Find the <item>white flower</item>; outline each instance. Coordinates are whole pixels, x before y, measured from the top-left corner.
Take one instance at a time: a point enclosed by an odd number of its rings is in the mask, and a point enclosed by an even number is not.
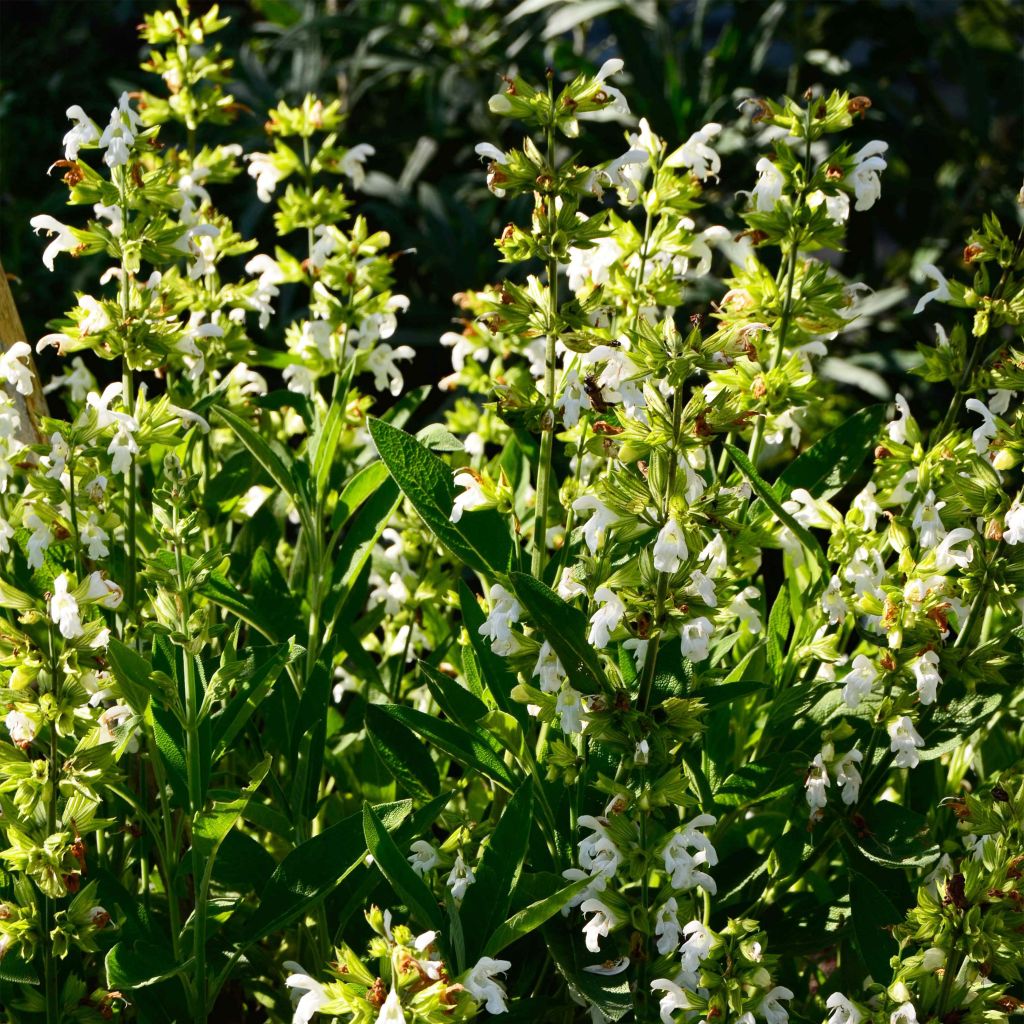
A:
[[[293,1003],[293,1024],[308,1024],[314,1014],[319,1012],[322,1006],[328,1002],[328,998],[321,984],[306,974],[301,966],[297,962],[285,961],[283,967],[294,972],[287,977],[285,982],[286,986],[294,990],[291,994]]]
[[[404,377],[396,365],[397,360],[407,361],[414,358],[415,350],[409,345],[393,346],[381,343],[366,357],[365,368],[374,374],[374,385],[379,391],[388,390],[392,396],[399,396],[404,385]]]
[[[683,656],[694,662],[704,661],[709,655],[709,640],[713,630],[712,622],[705,617],[701,616],[690,622],[684,623],[680,630],[680,642]]]
[[[65,160],[77,160],[78,152],[81,147],[90,145],[99,139],[100,133],[98,128],[79,105],[73,105],[66,110],[66,116],[73,122],[73,126],[65,135],[62,141],[65,148]]]
[[[670,897],[655,911],[657,950],[660,955],[664,955],[678,948],[680,943],[681,929],[678,920],[678,904],[674,897]]]
[[[424,840],[417,840],[411,846],[412,855],[407,858],[415,873],[422,877],[439,863],[438,851],[433,845]]]
[[[941,573],[947,572],[955,566],[965,569],[973,559],[973,547],[968,544],[962,551],[956,550],[956,546],[962,542],[972,540],[974,535],[971,530],[965,527],[957,527],[944,536],[932,552],[937,570]]]
[[[10,540],[15,536],[15,530],[6,519],[0,517],[0,553],[9,553],[10,549]]]
[[[569,287],[573,292],[577,292],[589,282],[596,286],[608,282],[610,271],[616,264],[622,254],[621,246],[613,236],[606,236],[597,240],[596,244],[587,249],[569,248],[570,262],[565,266]]]
[[[826,1005],[831,1012],[829,1017],[828,1024],[859,1024],[862,1018],[860,1011],[841,993],[835,992],[826,1000]]]
[[[936,286],[933,290],[928,292],[920,298],[913,311],[915,315],[921,312],[932,299],[942,302],[948,301],[951,296],[947,280],[939,269],[931,263],[923,263],[920,268],[925,277],[935,282]]]
[[[843,802],[849,806],[857,801],[862,778],[856,765],[862,761],[863,756],[857,748],[853,748],[838,761],[834,767],[836,782],[841,788]]]
[[[928,651],[915,660],[912,666],[917,691],[922,705],[928,705],[936,702],[937,688],[943,681],[938,671],[939,657],[935,651]]]
[[[878,516],[882,511],[881,507],[875,498],[877,488],[873,481],[869,481],[867,485],[854,497],[851,503],[851,508],[856,509],[860,512],[864,522],[864,530],[871,532],[875,530]]]
[[[884,595],[881,591],[880,584],[885,575],[885,566],[881,554],[876,550],[860,546],[855,551],[853,557],[843,570],[843,579],[854,587],[855,596],[860,597],[867,595],[877,596],[880,600],[884,600]]]
[[[598,548],[604,541],[608,527],[617,521],[618,517],[598,498],[593,495],[584,495],[573,502],[572,509],[577,512],[591,511],[593,513],[583,527],[584,538],[592,554],[596,554]]]
[[[475,882],[475,875],[471,868],[466,864],[460,851],[456,855],[455,862],[446,882],[455,900],[462,900],[469,885]]]
[[[595,817],[591,815],[581,815],[577,824],[582,828],[592,829],[592,834],[583,838],[578,845],[580,866],[596,880],[600,880],[600,884],[594,887],[597,892],[603,890],[608,879],[614,877],[621,860],[621,853],[607,831],[607,819]]]
[[[94,571],[87,577],[87,590],[83,600],[97,603],[106,608],[115,609],[119,606],[123,598],[123,592],[119,585],[107,578],[100,572]]]
[[[597,898],[592,897],[583,901],[581,905],[581,912],[594,915],[584,925],[583,932],[586,937],[585,941],[586,947],[590,952],[596,953],[600,952],[600,939],[608,936],[611,930],[618,924],[618,920],[614,912]]]
[[[706,575],[713,579],[722,574],[728,566],[728,550],[724,539],[719,532],[701,551],[696,558],[700,562],[706,561],[710,562],[706,568]]]
[[[566,673],[556,653],[549,642],[545,640],[540,649],[532,674],[540,680],[541,690],[546,693],[554,693],[558,691],[566,677]]]
[[[348,149],[341,161],[340,166],[341,173],[349,177],[353,183],[353,187],[358,189],[362,187],[366,178],[365,170],[363,165],[368,157],[374,155],[376,151],[372,144],[360,143]]]
[[[518,622],[521,614],[521,607],[516,599],[499,584],[493,584],[489,592],[490,613],[478,630],[481,635],[490,638],[493,652],[503,656],[511,654],[514,648],[514,639],[511,630],[512,624]]]
[[[496,979],[496,975],[504,973],[512,967],[510,961],[490,958],[485,956],[481,958],[465,977],[462,983],[466,990],[479,1002],[483,1002],[488,1012],[492,1014],[499,1014],[507,1011],[505,990]]]
[[[755,168],[759,174],[758,180],[752,194],[755,203],[755,207],[758,212],[770,212],[782,196],[785,183],[785,177],[773,161],[766,157],[762,157],[758,161]]]
[[[595,601],[602,602],[602,607],[591,616],[588,642],[594,646],[600,648],[606,647],[610,639],[610,635],[618,626],[625,614],[625,605],[608,587],[599,587],[594,594]]]
[[[873,662],[865,655],[861,654],[854,658],[851,671],[845,676],[842,694],[846,705],[854,710],[858,707],[861,700],[870,693],[872,687],[878,676],[878,672]]]
[[[625,650],[629,651],[633,654],[634,662],[637,673],[641,673],[645,666],[650,640],[632,637],[623,642],[623,646]]]
[[[682,563],[688,556],[688,551],[683,531],[675,519],[669,518],[660,530],[654,546],[653,559],[655,570],[666,573],[674,573],[678,571]]]
[[[986,405],[977,399],[971,398],[966,401],[965,406],[968,410],[972,411],[982,416],[983,420],[982,424],[973,431],[972,438],[976,452],[980,455],[984,455],[988,450],[991,440],[996,437],[998,430],[993,414]]]
[[[946,506],[944,501],[936,502],[935,491],[929,490],[915,511],[913,519],[913,527],[918,530],[918,537],[921,548],[926,551],[936,546],[946,535],[946,531],[939,514],[940,510]]]
[[[127,426],[122,423],[118,428],[108,446],[107,451],[112,457],[111,471],[115,474],[121,474],[126,477],[130,474],[133,463],[133,458],[139,451],[138,445]]]
[[[465,489],[456,496],[453,508],[449,518],[451,522],[456,523],[460,522],[464,512],[494,506],[483,490],[481,482],[477,476],[468,470],[463,470],[455,474],[454,481],[455,485]]]
[[[652,991],[663,991],[667,993],[661,998],[659,1003],[660,1017],[663,1024],[674,1024],[672,1014],[679,1009],[688,1010],[694,1008],[690,1002],[687,993],[677,983],[665,978],[658,978],[651,981]]]
[[[393,985],[381,1007],[375,1024],[406,1024],[406,1020],[397,990]]]
[[[898,417],[887,425],[887,431],[891,440],[897,443],[907,444],[907,423],[912,420],[908,402],[902,394],[897,393],[895,397],[895,403]]]
[[[768,1024],[787,1024],[789,1017],[787,1010],[780,1004],[779,999],[793,999],[793,992],[784,986],[776,986],[765,995],[760,1004],[760,1014],[764,1017]]]
[[[568,571],[565,571],[560,578],[556,589],[559,596],[566,601],[571,601],[575,598],[582,595],[587,595],[586,587]]]
[[[919,735],[910,719],[906,716],[901,716],[889,723],[887,727],[888,734],[891,740],[891,752],[896,755],[894,762],[895,767],[903,767],[914,768],[921,762],[916,749],[925,746],[923,738]]]
[[[53,591],[50,601],[50,619],[57,625],[61,635],[69,640],[82,635],[83,631],[79,614],[78,602],[73,595],[68,592],[68,580],[66,574],[62,573],[53,580]]]
[[[304,394],[312,399],[316,389],[317,376],[312,370],[302,364],[292,363],[285,367],[282,372],[282,376],[286,383],[288,390],[294,393]]]
[[[582,694],[574,689],[567,680],[562,683],[557,695],[555,711],[559,716],[559,720],[562,731],[568,734],[581,734],[585,726],[582,717],[583,710]]]
[[[748,586],[734,596],[728,607],[728,612],[736,617],[747,626],[751,634],[757,635],[763,628],[759,610],[750,604],[749,601],[760,597],[760,592],[756,586]]]
[[[53,541],[53,534],[48,524],[37,516],[35,512],[31,512],[24,516],[24,525],[33,531],[27,542],[28,556],[27,560],[29,568],[39,568],[43,565],[45,551]]]
[[[834,195],[828,195],[820,190],[816,190],[808,195],[806,199],[808,207],[814,209],[824,203],[827,215],[835,224],[844,224],[848,219],[850,211],[850,199],[846,192],[841,191]]]
[[[112,168],[126,164],[129,158],[131,148],[134,144],[137,133],[142,126],[141,117],[131,108],[128,93],[123,91],[116,107],[112,110],[109,122],[99,139],[98,146],[107,150],[103,158],[105,163]]]
[[[918,1024],[918,1020],[915,1009],[912,1003],[908,1001],[899,1006],[890,1016],[890,1024]]]
[[[96,203],[93,207],[96,217],[107,219],[109,223],[108,229],[111,235],[116,237],[121,235],[123,228],[123,212],[121,207],[115,204],[107,205],[100,203]]]
[[[37,730],[35,721],[23,712],[12,710],[5,716],[5,725],[14,743],[19,746],[26,747],[35,737]]]
[[[721,132],[721,124],[711,122],[705,125],[699,130],[691,135],[687,141],[666,158],[665,167],[686,167],[692,170],[695,176],[702,181],[712,176],[717,180],[721,165],[720,156],[707,144]]]
[[[834,625],[842,622],[848,612],[848,605],[842,593],[842,585],[838,576],[833,575],[821,599],[822,608],[828,616],[829,623]]]
[[[886,168],[887,164],[882,155],[888,150],[887,142],[875,140],[862,147],[853,157],[855,165],[850,172],[850,180],[853,186],[856,198],[855,210],[862,212],[870,209],[881,195],[879,173]]]
[[[826,790],[831,784],[821,752],[814,758],[805,780],[806,798],[813,817],[826,806],[827,802]]]
[[[30,224],[37,234],[43,230],[56,237],[49,243],[42,256],[43,263],[51,272],[54,268],[54,257],[61,252],[73,252],[78,249],[81,244],[71,228],[59,222],[51,216],[43,214],[35,216],[30,219]]]
[[[1024,543],[1024,505],[1015,504],[1005,513],[1003,539],[1007,544],[1014,545]]]
[[[682,971],[688,975],[688,981],[693,983],[687,987],[697,989],[697,972],[701,964],[707,957],[716,941],[713,933],[698,920],[692,920],[683,929],[683,933],[686,938],[680,950]]]
[[[278,183],[284,176],[270,154],[256,152],[245,156],[249,163],[248,174],[256,180],[258,198],[265,203],[269,203],[272,195]]]
[[[700,814],[671,836],[661,852],[666,872],[670,875],[673,888],[686,891],[698,886],[713,895],[717,892],[717,885],[710,876],[700,869],[704,865],[715,866],[718,860],[716,851],[709,840],[699,829],[714,825],[716,820],[712,815]]]
[[[708,607],[717,607],[717,596],[714,582],[701,571],[697,570],[691,574],[690,582],[684,590],[685,594],[693,597],[697,597]]]
[[[32,373],[28,366],[20,361],[31,357],[31,347],[24,341],[17,341],[10,345],[6,350],[0,353],[0,379],[13,386],[18,393],[25,396],[31,395],[33,391],[33,380]]]

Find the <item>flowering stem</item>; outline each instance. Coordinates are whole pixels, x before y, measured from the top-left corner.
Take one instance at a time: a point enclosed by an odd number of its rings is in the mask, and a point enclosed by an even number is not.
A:
[[[548,295],[547,326],[545,361],[545,409],[541,421],[541,441],[537,474],[537,486],[535,512],[534,545],[531,562],[531,574],[538,579],[542,578],[546,556],[547,517],[551,482],[551,465],[555,425],[556,354],[558,303],[558,260],[550,251],[555,231],[556,215],[554,207],[555,197],[553,188],[542,201],[547,204],[549,256],[547,260]],[[555,171],[555,131],[553,119],[547,127],[547,163],[553,179]],[[553,97],[553,79],[549,76],[549,98]]]
[[[657,585],[652,637],[645,661],[639,694],[638,709],[642,712],[646,711],[649,703],[663,627],[663,622],[668,591],[669,573],[659,572]],[[669,518],[670,498],[674,491],[676,474],[678,466],[678,443],[681,426],[682,410],[681,387],[677,385],[674,389],[672,410],[673,418],[672,440],[669,452],[669,461],[666,486],[662,498],[659,520],[659,527],[663,527]]]
[[[75,484],[75,464],[73,455],[68,459],[69,493],[69,504],[71,525],[74,538],[73,546],[76,576],[77,580],[81,582],[83,575],[83,570],[80,537],[79,533]]]

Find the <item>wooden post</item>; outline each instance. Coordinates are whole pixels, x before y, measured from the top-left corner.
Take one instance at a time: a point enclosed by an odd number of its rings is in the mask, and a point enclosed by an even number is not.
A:
[[[13,400],[18,413],[20,423],[19,440],[26,444],[34,444],[40,442],[39,418],[48,412],[32,355],[27,360],[33,380],[34,389],[32,394],[24,397],[4,382],[4,390]],[[10,288],[7,276],[0,263],[0,350],[6,350],[16,342],[27,340]]]

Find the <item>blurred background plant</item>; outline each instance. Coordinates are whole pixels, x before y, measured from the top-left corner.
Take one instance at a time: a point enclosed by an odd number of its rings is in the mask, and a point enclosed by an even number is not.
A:
[[[960,265],[960,243],[987,208],[1013,218],[1024,153],[1024,89],[1019,54],[1024,35],[1024,10],[1010,0],[747,0],[252,0],[221,5],[232,21],[223,42],[239,56],[232,91],[249,109],[240,120],[251,129],[250,149],[266,142],[260,115],[281,97],[294,103],[308,92],[340,97],[354,139],[377,147],[365,185],[364,213],[392,236],[394,248],[417,253],[396,263],[396,289],[413,300],[395,340],[422,350],[410,383],[433,382],[444,373],[449,357],[437,342],[454,315],[453,292],[482,286],[505,273],[491,240],[521,211],[504,207],[486,190],[474,144],[493,136],[486,103],[502,75],[513,70],[537,80],[547,66],[573,70],[617,54],[625,60],[633,113],[669,139],[683,140],[707,121],[736,122],[736,105],[747,95],[799,94],[815,83],[870,97],[869,132],[892,143],[880,216],[852,223],[847,252],[834,257],[845,275],[889,283],[876,297],[874,315],[836,349],[823,371],[850,388],[850,404],[929,387],[921,379],[903,380],[919,339],[901,329],[925,262],[951,273]],[[52,276],[43,266],[28,220],[58,203],[57,192],[38,170],[59,156],[55,126],[72,103],[102,110],[110,95],[142,85],[135,23],[158,6],[149,0],[20,0],[0,10],[0,249],[30,341],[41,337],[53,312],[46,298],[81,287],[85,266],[66,260]],[[270,235],[270,213],[249,187],[241,185],[221,203],[246,237]],[[626,125],[611,122],[579,140],[583,163],[614,147]],[[750,176],[751,150],[726,133],[724,181]],[[707,198],[724,223],[741,229],[733,193],[709,188]]]

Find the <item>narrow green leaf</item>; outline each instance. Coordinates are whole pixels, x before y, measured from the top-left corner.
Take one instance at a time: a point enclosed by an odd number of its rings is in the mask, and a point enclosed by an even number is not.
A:
[[[584,891],[589,883],[589,879],[580,879],[563,888],[552,895],[531,904],[514,914],[500,925],[490,937],[484,949],[483,956],[495,957],[506,948],[517,940],[534,931],[556,914],[575,897]]]
[[[362,827],[363,814],[359,812],[346,818],[296,847],[278,865],[261,893],[259,905],[253,916],[245,922],[245,943],[250,944],[283,929],[322,900],[355,868],[362,864],[367,850]],[[395,830],[412,810],[411,800],[376,806],[377,819],[387,831]]]
[[[543,583],[524,573],[512,572],[510,578],[516,596],[526,609],[533,623],[554,650],[574,687],[584,693],[602,692],[608,686],[600,660],[594,648],[587,640],[587,619],[581,612],[566,602]]]
[[[761,498],[778,519],[792,531],[819,566],[824,580],[828,579],[830,575],[828,561],[816,538],[788,512],[784,508],[770,485],[761,477],[745,454],[733,445],[725,445],[734,463],[746,477],[755,493]]]
[[[507,571],[512,559],[512,541],[505,521],[495,510],[489,509],[466,513],[457,524],[450,519],[457,491],[449,468],[441,458],[431,452],[410,435],[380,420],[370,419],[367,426],[381,459],[425,523],[443,545],[473,570],[490,577]]]
[[[440,784],[437,768],[432,759],[428,748],[404,725],[381,709],[379,705],[371,704],[366,706],[365,718],[366,730],[375,753],[395,780],[413,796],[420,800],[428,800],[438,794]]]
[[[828,499],[848,484],[873,449],[885,416],[885,404],[877,404],[859,410],[801,454],[787,466],[773,486],[773,490],[779,501],[786,501],[794,489],[803,488],[816,498]]]
[[[474,694],[460,685],[457,681],[442,673],[424,661],[419,661],[419,669],[426,679],[428,687],[435,700],[447,716],[455,722],[471,729],[488,711],[487,706]]]
[[[504,920],[508,912],[511,894],[517,883],[527,854],[532,827],[533,795],[532,780],[528,778],[509,801],[484,850],[482,858],[476,872],[476,881],[468,889],[461,908],[466,919],[474,924],[468,939],[468,952],[470,961],[475,962],[486,942]]]
[[[406,706],[383,706],[382,710],[392,715],[424,739],[445,751],[465,768],[471,768],[500,785],[511,793],[521,784],[513,775],[485,733],[476,729],[471,730]]]
[[[349,479],[338,498],[332,515],[331,526],[332,530],[339,530],[368,498],[377,491],[389,475],[387,468],[382,462],[375,461],[362,468]]]
[[[370,804],[366,803],[363,810],[363,831],[367,848],[378,868],[410,910],[422,923],[440,934],[444,932],[444,919],[432,894],[423,879],[413,870],[404,853],[389,834]]]
[[[256,432],[248,422],[234,412],[223,407],[218,407],[212,410],[213,415],[223,420],[250,453],[268,474],[277,486],[292,498],[305,528],[312,532],[314,525],[307,495],[298,485],[293,469],[290,470],[286,460],[274,447]]]

